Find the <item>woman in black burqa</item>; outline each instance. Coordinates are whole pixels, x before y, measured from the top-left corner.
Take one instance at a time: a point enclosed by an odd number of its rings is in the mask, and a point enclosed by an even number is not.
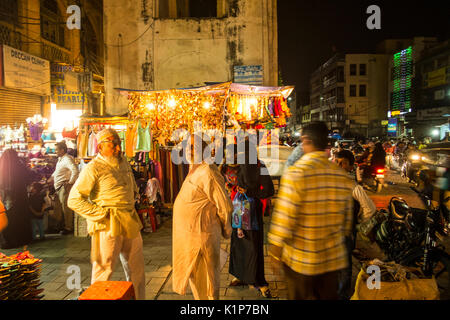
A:
[[[18,156],[16,151],[12,149],[7,149],[2,155],[0,159],[0,196],[5,207],[8,220],[8,225],[0,234],[0,247],[3,249],[17,248],[28,244],[32,242],[31,219],[29,213],[27,199],[27,185],[32,182],[32,175],[30,171],[22,162]]]
[[[272,297],[264,274],[264,256],[263,207],[261,199],[271,198],[274,194],[274,187],[271,179],[263,162],[257,159],[257,153],[256,146],[247,140],[245,144],[245,164],[240,164],[237,177],[238,190],[245,193],[248,198],[253,198],[255,204],[251,212],[251,220],[257,222],[258,230],[245,230],[233,228],[231,239],[230,254],[229,273],[235,277],[230,284],[231,286],[246,284],[253,286],[265,297]],[[257,163],[251,164],[252,156]]]

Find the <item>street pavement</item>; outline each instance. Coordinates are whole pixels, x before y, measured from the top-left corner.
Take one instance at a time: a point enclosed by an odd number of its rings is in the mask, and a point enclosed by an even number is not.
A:
[[[61,300],[76,299],[80,292],[76,289],[69,289],[66,282],[71,274],[67,273],[68,268],[73,265],[79,266],[81,273],[81,287],[89,287],[91,276],[90,253],[90,239],[71,236],[62,236],[60,237],[36,242],[31,244],[28,249],[34,256],[43,259],[41,276],[42,286],[46,300]],[[159,300],[190,300],[194,299],[189,288],[185,297],[172,292],[172,222],[171,217],[162,218],[162,223],[155,233],[143,233],[146,283],[146,299]],[[400,177],[397,173],[392,171],[387,173],[386,180],[395,183],[389,185],[378,194],[369,192],[369,196],[373,199],[378,208],[386,208],[392,195],[404,198],[411,207],[423,207],[419,198]],[[228,272],[228,260],[221,272],[220,300],[252,300],[265,299],[254,289],[247,286],[233,287],[227,286],[233,277]],[[286,283],[281,275],[274,275],[267,252],[267,240],[265,240],[264,252],[265,256],[265,275],[273,295],[278,299],[283,300],[287,299]],[[382,258],[382,253],[376,245],[369,245],[362,241],[358,241],[357,246],[368,256],[375,258]],[[121,281],[126,279],[119,261],[111,280]],[[361,266],[358,260],[353,256],[353,286]],[[221,247],[229,253],[230,247],[230,240],[222,240]],[[20,248],[1,251],[5,254],[10,255],[19,252]],[[270,222],[270,217],[264,217],[266,235]]]

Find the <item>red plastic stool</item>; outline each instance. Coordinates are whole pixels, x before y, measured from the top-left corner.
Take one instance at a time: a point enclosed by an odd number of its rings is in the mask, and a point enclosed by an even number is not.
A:
[[[134,289],[132,282],[122,281],[98,281],[93,284],[81,294],[78,300],[135,300],[135,296]]]

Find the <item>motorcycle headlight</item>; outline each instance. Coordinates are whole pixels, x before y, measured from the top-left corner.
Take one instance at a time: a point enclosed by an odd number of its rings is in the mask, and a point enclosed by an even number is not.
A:
[[[429,161],[429,159],[427,157],[423,156],[421,158],[422,161]]]
[[[412,158],[410,159],[415,161],[420,160],[420,156],[418,154],[414,154],[410,157]]]

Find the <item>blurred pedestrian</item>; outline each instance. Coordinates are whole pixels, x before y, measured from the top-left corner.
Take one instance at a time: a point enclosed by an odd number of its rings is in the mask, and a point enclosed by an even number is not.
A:
[[[36,233],[39,233],[39,240],[43,240],[45,237],[43,220],[44,216],[45,197],[42,193],[43,186],[38,182],[34,182],[31,186],[31,192],[29,198],[29,209],[31,213],[32,218],[31,223],[32,221],[32,236],[33,240],[36,240]]]
[[[353,201],[352,196],[354,182],[349,178],[347,173],[336,164],[329,161],[324,150],[327,145],[327,125],[323,122],[313,122],[303,128],[301,138],[305,155],[283,175],[272,218],[268,239],[270,245],[269,250],[276,273],[282,267],[286,276],[289,299],[338,299],[338,278],[340,270],[348,268],[348,257],[344,238],[351,235]]]
[[[285,164],[284,168],[284,172],[286,172],[288,169],[290,167],[296,163],[303,155],[303,151],[301,143],[299,143],[294,149],[289,156]]]
[[[352,274],[352,253],[356,246],[356,225],[371,218],[376,213],[376,207],[374,203],[367,194],[362,186],[355,183],[354,186],[352,195],[354,200],[351,235],[345,237],[345,242],[347,250],[348,267],[340,272],[339,294],[341,299],[346,300],[350,298],[352,294],[351,286]],[[342,168],[349,173],[353,172],[354,166],[354,155],[348,150],[343,150],[336,154],[336,163]]]
[[[0,197],[6,210],[6,217],[8,224],[0,234],[0,247],[4,249],[19,248],[32,242],[31,219],[29,214],[27,196],[27,185],[32,182],[33,177],[31,172],[20,159],[16,151],[12,149],[8,149],[2,153],[0,160]]]
[[[200,136],[193,135],[189,138],[191,143],[186,149],[187,160],[190,164],[190,169],[175,200],[173,211],[173,291],[184,296],[189,282],[195,300],[219,300],[221,262],[220,253],[220,246],[221,236],[228,240],[231,235],[231,214],[233,209],[231,201],[225,189],[225,182],[216,165],[206,163],[202,156],[207,146]]]
[[[88,231],[92,238],[91,247],[92,274],[91,283],[98,281],[109,281],[114,271],[118,259],[120,258],[125,274],[126,280],[133,283],[136,300],[145,300],[145,280],[143,246],[143,242],[140,231],[142,226],[135,208],[135,200],[138,190],[131,168],[121,151],[121,139],[114,129],[105,129],[97,133],[97,138],[99,153],[95,158],[88,163],[71,189],[68,200],[68,207],[87,220]]]

